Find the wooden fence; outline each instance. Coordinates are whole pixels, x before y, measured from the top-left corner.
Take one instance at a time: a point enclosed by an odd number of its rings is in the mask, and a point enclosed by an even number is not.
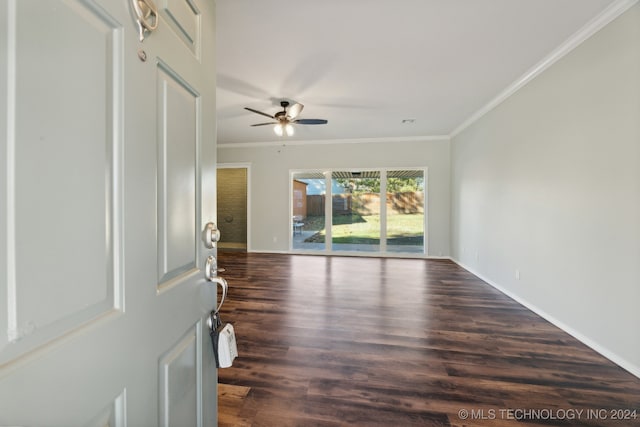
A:
[[[380,211],[380,196],[376,193],[360,193],[356,194],[342,194],[332,196],[333,202],[333,214],[348,214],[353,213],[364,215],[378,214]],[[399,214],[424,213],[424,192],[401,192],[399,193],[387,193],[387,215]],[[308,195],[306,204],[307,212],[307,216],[323,216],[325,212],[325,195]]]

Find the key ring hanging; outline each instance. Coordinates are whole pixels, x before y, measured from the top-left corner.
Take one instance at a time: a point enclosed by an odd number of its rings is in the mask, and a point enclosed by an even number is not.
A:
[[[218,312],[212,311],[211,312],[207,320],[207,324],[211,331],[215,331],[222,326],[222,322]]]

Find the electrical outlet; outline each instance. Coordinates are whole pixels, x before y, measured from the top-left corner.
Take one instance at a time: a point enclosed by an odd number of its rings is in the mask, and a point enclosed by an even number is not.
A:
[[[520,273],[519,269],[516,269],[515,272],[515,278],[516,280],[520,280]]]

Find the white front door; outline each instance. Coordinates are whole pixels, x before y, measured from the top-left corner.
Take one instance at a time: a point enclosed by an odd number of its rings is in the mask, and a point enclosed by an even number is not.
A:
[[[0,425],[35,426],[216,426],[216,373],[206,320],[215,303],[215,288],[205,280],[204,261],[216,251],[205,247],[201,234],[206,222],[215,221],[215,125],[214,0],[156,0],[158,28],[140,42],[133,5],[151,3],[143,0],[3,0],[0,4]],[[152,12],[146,19],[153,25],[157,19]]]

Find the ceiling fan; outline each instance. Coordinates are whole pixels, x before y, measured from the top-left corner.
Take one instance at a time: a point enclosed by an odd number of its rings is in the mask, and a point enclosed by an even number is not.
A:
[[[268,117],[276,121],[275,122],[257,123],[250,126],[257,126],[274,125],[274,131],[278,136],[282,136],[286,133],[287,136],[292,136],[294,132],[293,124],[312,125],[327,124],[329,121],[322,119],[296,119],[304,107],[301,103],[295,103],[291,105],[288,101],[281,101],[280,104],[283,110],[278,112],[273,115],[247,107],[245,109],[252,112]]]

